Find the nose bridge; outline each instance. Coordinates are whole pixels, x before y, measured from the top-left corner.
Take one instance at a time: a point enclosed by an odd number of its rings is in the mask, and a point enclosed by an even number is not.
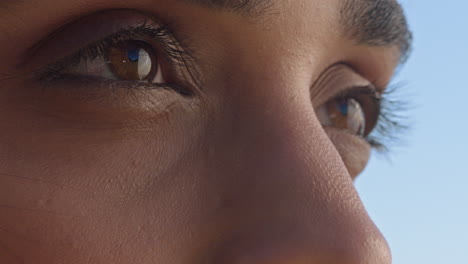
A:
[[[226,242],[220,263],[249,263],[256,264],[271,263],[275,264],[296,263],[389,263],[389,254],[385,241],[368,216],[364,209],[342,162],[337,152],[331,144],[316,118],[310,101],[302,95],[298,96],[273,87],[265,93],[244,85],[242,89],[248,89],[250,98],[231,96],[232,101],[226,109],[231,117],[224,120],[224,139],[225,159],[221,164],[230,164],[228,176],[229,182],[224,198],[228,208],[230,215],[235,215],[238,227],[232,230],[233,239]],[[272,83],[264,83],[265,86],[281,85]]]
[[[280,95],[269,92],[267,100],[249,100],[240,104],[240,109],[233,110],[236,114],[231,121],[233,130],[229,140],[232,144],[228,149],[235,155],[230,157],[230,161],[238,161],[235,165],[236,175],[233,183],[240,185],[242,190],[240,194],[250,205],[258,203],[256,210],[268,210],[269,215],[278,214],[274,217],[284,218],[283,210],[289,209],[289,216],[313,208],[316,212],[329,210],[320,214],[313,214],[314,219],[325,215],[330,218],[333,213],[337,219],[340,212],[346,215],[352,208],[352,213],[363,210],[362,206],[354,189],[353,184],[338,154],[323,131],[315,117],[311,106],[307,107],[304,103],[291,101]]]
[[[230,102],[224,113],[223,128],[221,135],[230,139],[221,138],[221,142],[229,142],[229,147],[223,146],[231,154],[229,159],[241,161],[235,165],[242,171],[236,179],[240,182],[246,181],[248,186],[262,185],[270,188],[264,189],[278,197],[290,186],[297,193],[327,193],[317,198],[327,205],[337,192],[344,201],[358,200],[351,180],[339,156],[315,115],[313,107],[306,88],[292,87],[293,80],[277,80],[270,78],[264,78],[262,83],[258,76],[249,78],[253,83],[243,83],[241,88],[227,96]],[[297,86],[307,86],[296,82]]]

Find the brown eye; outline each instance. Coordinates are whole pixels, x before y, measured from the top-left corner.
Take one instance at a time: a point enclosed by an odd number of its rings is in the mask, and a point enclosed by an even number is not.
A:
[[[107,55],[108,60],[107,62],[110,69],[115,76],[116,79],[128,81],[138,81],[159,82],[163,82],[161,74],[159,62],[157,61],[157,57],[151,46],[147,43],[142,41],[127,41],[125,43],[109,48]]]
[[[380,105],[378,97],[374,92],[370,92],[368,88],[359,90],[353,91],[349,95],[340,96],[329,101],[319,108],[317,110],[317,115],[323,126],[328,126],[347,131],[355,135],[362,137],[368,136],[375,126],[377,122],[380,112]]]
[[[335,127],[340,129],[347,130],[352,133],[363,137],[365,132],[366,124],[365,115],[363,110],[359,102],[354,99],[350,98],[339,98],[341,99],[332,100],[326,104],[326,108],[331,124]]]

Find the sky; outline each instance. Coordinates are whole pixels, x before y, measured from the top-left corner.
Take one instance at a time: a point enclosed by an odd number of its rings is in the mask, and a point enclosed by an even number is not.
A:
[[[403,83],[401,95],[411,102],[410,121],[412,127],[411,131],[403,135],[405,142],[393,150],[388,157],[384,155],[374,155],[367,169],[356,182],[357,188],[370,215],[387,239],[392,250],[394,264],[409,264],[422,263],[427,264],[458,263],[463,264],[468,263],[468,120],[468,28],[468,0],[401,0],[415,38],[413,53],[406,65],[402,67],[395,77],[395,83]]]

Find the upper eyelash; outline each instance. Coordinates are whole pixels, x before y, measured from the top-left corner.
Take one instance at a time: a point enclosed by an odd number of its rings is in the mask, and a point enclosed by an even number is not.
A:
[[[43,70],[39,72],[39,79],[44,83],[59,79],[63,79],[64,75],[63,70],[68,67],[74,66],[83,61],[91,61],[105,55],[108,48],[120,43],[142,37],[155,39],[160,43],[165,56],[173,70],[182,67],[188,68],[187,63],[190,57],[188,53],[184,50],[174,38],[172,33],[167,25],[155,25],[146,21],[138,25],[124,28],[113,34],[91,44],[80,50],[73,55],[65,58],[60,61],[48,66]]]
[[[402,142],[402,134],[406,133],[410,128],[408,115],[407,113],[409,109],[409,101],[402,99],[403,97],[399,92],[401,85],[393,85],[386,89],[384,93],[380,95],[380,111],[377,124],[369,136],[368,134],[367,140],[376,151],[380,153],[387,154],[390,152],[391,148]]]

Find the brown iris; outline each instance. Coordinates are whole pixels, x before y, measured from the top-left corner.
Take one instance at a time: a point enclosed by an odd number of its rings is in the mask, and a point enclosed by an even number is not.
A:
[[[137,81],[151,81],[155,78],[158,71],[158,63],[156,55],[149,44],[143,41],[128,41],[124,43],[110,48],[107,55],[109,67],[118,80]]]
[[[365,136],[366,128],[366,118],[364,112],[360,103],[356,99],[350,98],[341,98],[332,100],[326,104],[326,109],[328,113],[328,116],[333,126],[337,128],[347,130],[352,133],[361,136]]]

